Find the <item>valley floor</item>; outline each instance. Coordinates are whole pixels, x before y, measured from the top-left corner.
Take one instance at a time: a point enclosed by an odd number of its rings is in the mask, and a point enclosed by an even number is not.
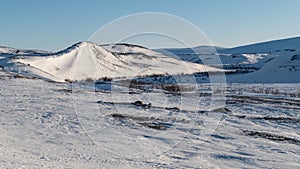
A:
[[[93,85],[57,83],[52,83],[36,79],[17,78],[4,72],[0,72],[0,164],[1,168],[147,168],[300,168],[300,94],[299,84],[229,84],[225,87],[224,94],[220,93],[212,94],[210,84],[202,84],[195,90],[183,92],[179,95],[174,93],[158,90],[151,92],[143,92],[139,90],[118,86],[111,86],[111,93],[107,90],[95,89]]]

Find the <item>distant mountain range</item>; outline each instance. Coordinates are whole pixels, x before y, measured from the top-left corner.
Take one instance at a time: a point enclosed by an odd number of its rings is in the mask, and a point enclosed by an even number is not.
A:
[[[53,53],[40,50],[25,50],[6,47],[0,47],[0,65],[3,70],[47,79],[59,82],[67,80],[76,80],[110,78],[128,78],[155,75],[167,75],[190,74],[205,72],[225,72],[227,81],[232,82],[283,83],[300,82],[300,37],[271,41],[238,47],[232,48],[227,48],[208,46],[201,46],[193,48],[158,49],[152,50],[141,46],[129,44],[112,44],[100,45],[90,42],[81,42],[73,45],[66,49]]]
[[[300,49],[300,37],[294,37],[296,38],[291,38],[278,40],[270,41],[259,43],[248,45],[237,47],[232,48],[223,50],[218,50],[218,52],[223,53],[230,53],[228,54],[237,53],[268,53],[275,52],[281,50],[295,49],[298,50]]]
[[[226,76],[227,82],[238,82],[261,83],[281,83],[300,82],[300,37],[294,37],[296,38],[291,38],[272,41],[231,48],[226,48],[207,46],[201,46],[190,49],[185,48],[179,49],[158,49],[155,51],[159,51],[169,56],[189,62],[203,64],[210,60],[218,58],[221,62],[210,63],[209,65],[214,67],[223,68],[227,70],[235,70],[236,73]]]
[[[230,48],[226,48],[215,46],[200,46],[192,48],[174,48],[156,49],[156,51],[167,51],[176,54],[188,54],[192,53],[209,54],[219,52],[217,53],[228,54],[242,54],[263,53],[267,53],[274,52],[278,50],[293,49],[300,49],[300,37],[293,37],[295,38],[291,38],[276,40],[264,42],[241,46]]]

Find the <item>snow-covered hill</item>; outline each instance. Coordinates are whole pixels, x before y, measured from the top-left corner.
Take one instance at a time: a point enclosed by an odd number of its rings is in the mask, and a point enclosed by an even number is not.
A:
[[[48,52],[41,50],[35,50],[19,49],[9,47],[1,46],[0,47],[0,56],[7,55],[14,55],[29,54],[44,54],[48,53]]]
[[[288,39],[280,40],[227,49],[219,47],[201,46],[190,49],[186,48],[180,49],[161,49],[151,50],[141,46],[130,44],[114,44],[98,45],[91,42],[82,42],[75,44],[68,48],[55,53],[50,53],[34,50],[22,50],[5,47],[0,47],[0,65],[6,70],[44,78],[60,82],[67,80],[78,80],[93,79],[95,80],[107,77],[114,78],[128,78],[155,75],[165,75],[192,74],[198,72],[219,72],[223,69],[230,70],[230,75],[227,76],[227,82],[256,82],[260,83],[265,82],[271,83],[272,82],[300,82],[300,78],[296,78],[300,72],[299,52],[297,53],[300,48],[300,38],[292,38]]]
[[[226,48],[215,46],[196,46],[198,47],[188,48],[173,48],[159,49],[155,49],[155,51],[162,53],[169,54],[171,53],[177,55],[189,55],[197,53],[198,54],[215,54],[218,52],[216,51],[226,50]]]
[[[260,83],[295,83],[295,82],[299,83],[300,81],[300,53],[298,52],[294,52],[286,51],[284,52],[277,52],[269,55],[270,58],[268,62],[260,69],[254,72],[246,74],[227,78],[227,81],[232,82],[238,83],[240,82],[255,83],[259,82]]]
[[[100,45],[100,46],[113,53],[117,55],[124,55],[141,54],[149,56],[164,57],[168,57],[165,55],[160,53],[155,51],[156,50],[151,50],[142,46],[131,44],[121,43],[117,43],[119,44],[108,44]]]
[[[0,54],[3,54],[12,53],[16,51],[16,49],[8,47],[2,46],[0,46]]]
[[[228,49],[222,50],[217,51],[220,53],[234,54],[232,53],[268,53],[275,52],[281,50],[285,50],[294,49],[299,50],[300,48],[300,37],[294,37],[296,38],[292,38],[277,40],[259,43],[243,46]]]
[[[202,64],[209,60],[219,58],[222,63],[214,64],[209,64],[210,66],[232,70],[236,70],[236,74],[227,76],[227,81],[232,82],[256,82],[261,83],[266,82],[270,83],[275,82],[285,83],[286,82],[300,82],[300,78],[296,78],[300,76],[300,62],[298,61],[299,53],[296,52],[300,50],[300,37],[292,38],[261,43],[227,49],[210,47],[206,47],[206,50],[196,50],[183,48],[181,49],[164,49],[156,50],[165,54],[185,61]],[[242,76],[241,73],[245,73]]]
[[[104,45],[102,46],[89,42],[80,42],[62,51],[46,56],[45,55],[28,57],[17,57],[12,60],[13,63],[27,65],[27,71],[35,75],[60,82],[67,80],[84,80],[88,78],[94,79],[98,79],[106,77],[114,78],[143,76],[150,75],[161,75],[190,74],[198,72],[219,72],[224,70],[193,63],[190,63],[175,59],[145,48],[140,46],[125,44]]]
[[[294,37],[296,38],[291,38],[271,41],[243,46],[236,47],[232,48],[226,48],[210,46],[201,46],[193,48],[188,49],[190,48],[162,49],[157,49],[156,51],[173,56],[186,61],[190,61],[196,63],[202,63],[202,62],[199,58],[204,55],[215,55],[218,53],[221,60],[222,61],[223,61],[222,57],[224,56],[225,58],[229,55],[233,58],[239,55],[244,57],[248,60],[253,60],[254,58],[252,57],[257,57],[258,54],[262,54],[264,55],[270,53],[278,52],[281,51],[285,51],[300,50],[300,37]],[[232,63],[236,63],[235,59],[232,59]],[[244,62],[246,60],[242,60],[240,63]],[[226,62],[227,65],[230,62]]]
[[[184,61],[190,62],[194,63],[203,64],[210,60],[212,60],[216,58],[220,58],[220,62],[215,65],[211,65],[214,66],[223,66],[224,68],[229,67],[234,67],[242,65],[243,66],[259,68],[264,65],[264,61],[269,59],[268,53],[263,53],[243,54],[193,54],[174,54],[170,53],[169,55]],[[166,51],[165,53],[167,55],[168,55]]]

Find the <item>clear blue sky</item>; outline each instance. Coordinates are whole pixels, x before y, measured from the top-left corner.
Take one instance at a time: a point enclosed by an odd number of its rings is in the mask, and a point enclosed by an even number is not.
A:
[[[199,27],[209,38],[214,44],[226,47],[229,47],[280,38],[300,36],[300,0],[193,0],[108,0],[104,1],[96,0],[80,0],[76,1],[66,0],[1,0],[0,21],[0,46],[10,46],[20,48],[31,48],[49,50],[59,50],[77,42],[86,40],[97,30],[102,26],[117,18],[130,14],[141,12],[161,12],[173,14],[186,19]],[[167,46],[161,47],[172,47],[172,43]]]

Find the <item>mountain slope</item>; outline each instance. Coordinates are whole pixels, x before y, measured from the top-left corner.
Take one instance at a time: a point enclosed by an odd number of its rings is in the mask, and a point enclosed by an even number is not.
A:
[[[7,55],[14,55],[29,54],[44,54],[48,53],[48,52],[40,50],[35,50],[19,49],[4,46],[0,46],[0,56]]]
[[[72,80],[83,80],[88,78],[97,79],[107,77],[116,78],[142,76],[157,74],[164,75],[171,74],[169,75],[182,74],[180,73],[191,74],[197,72],[205,72],[210,71],[214,72],[223,70],[198,64],[186,62],[167,57],[163,55],[142,47],[122,44],[108,45],[101,46],[90,42],[80,42],[66,49],[48,56],[19,57],[13,60],[15,63],[28,65],[31,69],[30,73],[47,78],[52,80],[61,82],[67,79]]]
[[[299,53],[296,52],[300,50],[300,37],[291,38],[271,41],[243,46],[227,49],[220,49],[214,50],[219,53],[207,53],[195,52],[192,50],[187,50],[186,48],[173,50],[168,51],[176,55],[168,55],[186,61],[200,64],[205,63],[206,60],[210,60],[214,58],[219,58],[221,62],[217,65],[210,64],[210,66],[218,67],[222,67],[229,70],[235,70],[237,74],[232,74],[227,77],[228,82],[234,82],[269,83],[273,82],[279,83],[296,82],[300,82],[300,70]]]
[[[228,77],[227,80],[229,82],[240,83],[238,82],[247,83],[299,83],[300,81],[300,53],[298,52],[285,51],[283,52],[278,52],[271,54],[270,53],[271,58],[262,68],[254,72],[242,75],[238,75],[233,77]]]
[[[227,49],[223,50],[219,50],[219,53],[227,53],[225,54],[231,53],[229,54],[238,53],[267,53],[274,52],[278,50],[293,49],[300,49],[300,37],[296,37],[294,38],[290,38],[278,40],[269,41],[265,42],[259,43],[243,46]]]
[[[210,46],[201,46],[193,48],[161,49],[155,50],[157,51],[170,56],[186,61],[196,63],[203,63],[203,59],[208,59],[211,57],[215,57],[215,54],[219,56],[222,63],[225,64],[234,64],[253,63],[253,60],[258,60],[263,59],[263,56],[267,56],[268,53],[272,53],[278,51],[300,50],[300,37],[294,37],[296,38],[291,38],[271,41],[242,46],[231,48],[226,49],[226,48]]]
[[[159,49],[155,49],[155,51],[162,53],[171,53],[176,55],[180,54],[183,55],[196,54],[194,53],[201,54],[214,54],[218,52],[216,51],[226,50],[226,48],[215,46],[207,46],[203,45],[205,46],[199,46],[191,48],[173,48]]]

